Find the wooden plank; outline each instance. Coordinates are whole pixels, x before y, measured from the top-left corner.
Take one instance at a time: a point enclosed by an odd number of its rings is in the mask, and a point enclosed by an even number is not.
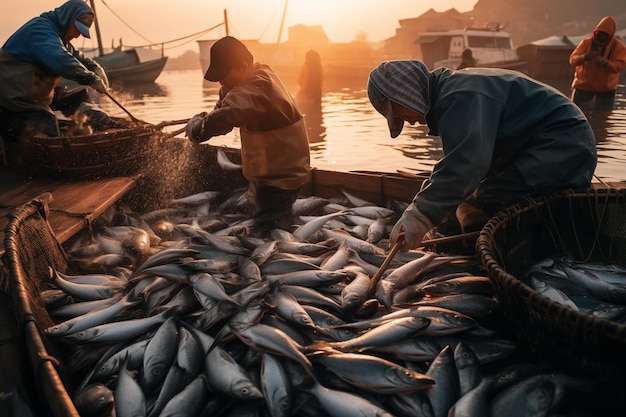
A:
[[[4,242],[4,233],[9,220],[8,215],[11,211],[46,192],[52,193],[52,200],[49,206],[49,222],[59,242],[63,242],[85,227],[86,223],[92,221],[118,200],[136,184],[138,177],[114,177],[94,180],[74,180],[42,178],[30,179],[26,181],[18,180],[3,182],[0,186],[0,242]],[[4,247],[2,243],[0,253],[4,253]]]

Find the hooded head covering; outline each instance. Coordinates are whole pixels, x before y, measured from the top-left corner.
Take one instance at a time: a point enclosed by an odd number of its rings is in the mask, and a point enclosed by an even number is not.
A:
[[[391,137],[395,138],[401,133],[404,123],[403,119],[394,117],[391,105],[392,101],[425,116],[430,108],[429,95],[431,73],[423,62],[415,60],[398,60],[384,62],[370,72],[367,88],[368,96],[374,108],[387,119]]]
[[[599,43],[603,45],[608,43],[614,36],[616,31],[616,23],[614,19],[610,16],[605,16],[597,25],[593,33],[593,38]],[[604,35],[605,39],[602,39],[601,31],[607,35]],[[608,38],[605,36],[608,35]]]
[[[79,20],[84,14],[94,14],[93,9],[82,0],[69,0],[52,11],[44,13],[40,16],[47,17],[54,21],[60,31],[61,35],[65,35],[71,24],[74,24],[83,36],[89,38],[89,27],[83,22]]]

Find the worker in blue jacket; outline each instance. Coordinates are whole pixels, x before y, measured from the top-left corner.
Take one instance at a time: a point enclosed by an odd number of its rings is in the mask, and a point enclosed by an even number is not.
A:
[[[25,129],[33,133],[42,133],[51,136],[59,136],[58,124],[52,108],[55,90],[61,77],[74,81],[81,85],[90,86],[100,93],[106,93],[108,86],[108,80],[102,67],[93,60],[85,57],[72,46],[70,41],[80,36],[90,37],[89,29],[94,20],[94,11],[83,0],[69,0],[57,8],[32,19],[19,28],[5,43],[0,50],[0,134],[6,141],[17,142]]]
[[[559,91],[517,72],[501,69],[469,68],[459,72],[440,67],[431,72],[423,62],[415,60],[384,61],[370,73],[367,89],[372,106],[387,119],[391,137],[398,137],[405,122],[427,124],[431,135],[441,136],[443,156],[392,230],[389,245],[395,245],[401,232],[405,234],[399,248],[403,251],[418,247],[427,233],[445,218],[455,217],[462,232],[478,230],[498,211],[524,198],[564,189],[585,189],[589,187],[597,162],[596,144],[593,132],[582,111]]]

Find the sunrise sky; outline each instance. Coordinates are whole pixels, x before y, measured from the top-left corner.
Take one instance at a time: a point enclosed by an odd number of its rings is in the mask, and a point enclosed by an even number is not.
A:
[[[94,0],[104,46],[110,46],[113,39],[117,43],[121,36],[125,45],[134,46],[170,41],[209,29],[223,21],[223,10],[227,10],[230,34],[243,39],[259,39],[264,42],[275,42],[278,38],[278,33],[285,0]],[[364,33],[369,41],[379,41],[394,35],[400,19],[416,17],[431,8],[437,11],[444,11],[453,7],[462,12],[472,9],[478,0],[289,0],[281,41],[286,40],[288,27],[298,24],[321,25],[332,42],[348,42],[355,39],[358,34]],[[0,16],[0,44],[29,19],[63,4],[64,0],[21,0],[11,3],[11,7]],[[226,35],[222,27],[197,37],[166,44],[166,55],[177,56],[188,50],[197,51],[195,39],[213,39]],[[72,42],[75,46],[87,48],[95,47],[95,32],[92,27],[92,40],[81,38]]]

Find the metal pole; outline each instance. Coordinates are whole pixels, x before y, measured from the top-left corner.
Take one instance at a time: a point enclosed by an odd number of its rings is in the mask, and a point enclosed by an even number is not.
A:
[[[95,7],[94,0],[90,0],[90,4],[92,9],[94,13],[94,24],[95,28],[99,54],[100,56],[104,55],[99,25],[98,19]]]

